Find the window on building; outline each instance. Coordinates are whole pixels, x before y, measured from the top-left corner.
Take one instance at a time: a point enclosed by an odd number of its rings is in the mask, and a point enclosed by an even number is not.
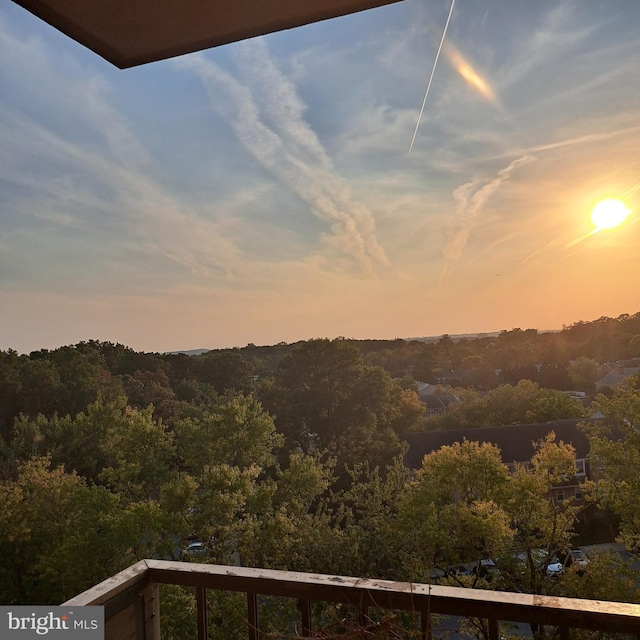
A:
[[[578,476],[582,476],[586,475],[585,459],[575,459],[574,463],[575,465],[575,470],[576,468],[575,475]]]

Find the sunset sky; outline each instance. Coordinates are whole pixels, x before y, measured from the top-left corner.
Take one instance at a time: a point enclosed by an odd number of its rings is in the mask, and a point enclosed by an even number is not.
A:
[[[413,149],[407,153],[451,0],[408,0],[383,8],[124,71],[119,70],[9,1],[0,3],[0,348],[27,352],[91,339],[108,340],[146,351],[242,346],[320,337],[389,338],[521,328],[556,329],[573,322],[640,311],[640,4],[637,0],[457,0]],[[620,198],[631,212],[620,226],[591,233],[590,208],[603,198]]]

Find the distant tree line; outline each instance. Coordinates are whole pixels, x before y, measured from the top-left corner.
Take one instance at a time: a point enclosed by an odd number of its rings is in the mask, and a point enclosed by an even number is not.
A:
[[[566,390],[576,387],[567,370],[570,361],[586,358],[599,363],[640,357],[640,312],[633,315],[625,314],[612,318],[604,316],[594,321],[581,321],[565,327],[559,331],[542,331],[516,328],[502,331],[496,336],[473,337],[454,339],[447,335],[428,342],[417,340],[348,340],[357,347],[366,363],[382,367],[394,378],[410,377],[420,381],[434,383],[441,372],[467,370],[470,374],[470,385],[477,389],[490,389],[506,383],[514,385],[524,378],[537,383],[542,387]],[[256,374],[262,377],[272,375],[281,359],[297,345],[280,345],[259,347],[252,344],[235,350],[253,365]]]

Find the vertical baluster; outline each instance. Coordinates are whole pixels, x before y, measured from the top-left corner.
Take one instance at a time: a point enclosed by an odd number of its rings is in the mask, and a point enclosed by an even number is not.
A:
[[[196,587],[197,616],[198,640],[207,640],[208,636],[208,626],[207,603],[206,587]]]
[[[432,636],[431,621],[431,594],[432,586],[433,585],[429,584],[428,589],[428,596],[426,607],[421,608],[420,612],[421,626],[421,636],[422,640],[431,640]],[[413,591],[413,585],[412,588]]]
[[[421,634],[422,640],[431,640],[431,619],[430,610],[427,608],[423,608],[420,612],[421,630]]]
[[[306,637],[310,637],[312,633],[311,608],[311,601],[307,599],[301,599],[297,602],[301,612],[302,626],[302,634]]]
[[[368,606],[361,601],[359,608],[359,623],[360,627],[365,628],[369,623]]]
[[[488,620],[489,628],[489,636],[490,640],[499,640],[500,637],[499,622],[497,619],[491,618]]]
[[[249,634],[248,632],[249,640],[259,640],[259,626],[258,613],[257,594],[252,592],[247,593]]]

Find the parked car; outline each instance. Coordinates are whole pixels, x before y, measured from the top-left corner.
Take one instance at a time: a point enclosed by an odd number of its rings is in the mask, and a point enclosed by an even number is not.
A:
[[[564,567],[567,568],[573,565],[579,573],[583,571],[589,562],[589,560],[585,553],[580,549],[570,549],[566,554],[563,560]]]
[[[581,549],[571,549],[560,556],[560,560],[556,557],[553,562],[548,565],[547,570],[547,575],[554,577],[561,575],[565,569],[574,566],[578,572],[583,571],[589,561],[588,559]]]
[[[191,540],[187,545],[183,552],[183,555],[190,556],[200,556],[206,554],[208,550],[208,548],[204,542],[200,540]]]
[[[546,570],[547,576],[557,578],[563,573],[565,568],[563,563],[554,558],[554,561],[549,563]]]

